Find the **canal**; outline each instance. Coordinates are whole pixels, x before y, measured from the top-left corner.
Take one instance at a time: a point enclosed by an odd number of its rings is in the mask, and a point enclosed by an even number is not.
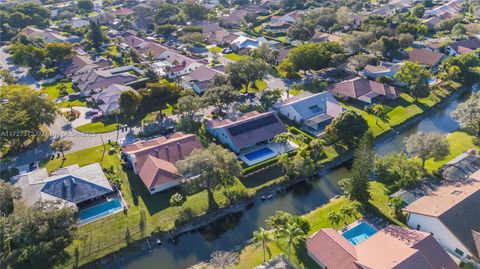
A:
[[[211,253],[217,250],[230,250],[251,238],[253,232],[264,225],[265,219],[280,210],[299,215],[304,214],[326,203],[329,199],[342,192],[336,182],[348,176],[348,170],[345,166],[325,172],[319,179],[309,183],[301,183],[294,186],[288,191],[269,200],[255,202],[252,206],[241,212],[222,219],[204,228],[177,237],[175,243],[166,242],[160,247],[155,247],[149,255],[145,251],[133,254],[113,265],[109,268],[132,269],[140,268],[145,269],[155,268],[172,269],[185,268],[204,260],[208,260]],[[383,155],[404,149],[403,140],[408,136],[418,131],[431,132],[439,132],[445,134],[455,131],[460,127],[451,117],[451,113],[460,101],[456,100],[452,102],[447,106],[437,110],[405,132],[401,133],[377,146],[377,153]]]

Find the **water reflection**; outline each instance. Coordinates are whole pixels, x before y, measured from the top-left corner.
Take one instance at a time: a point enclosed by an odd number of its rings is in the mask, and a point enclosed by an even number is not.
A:
[[[146,255],[144,251],[128,257],[128,260],[117,263],[109,268],[135,269],[137,268],[148,269],[152,268],[172,269],[185,268],[208,258],[211,253],[216,250],[228,250],[234,248],[243,242],[251,238],[253,231],[264,226],[265,219],[280,209],[294,214],[304,214],[324,204],[330,199],[341,192],[337,182],[348,176],[348,167],[343,167],[324,172],[319,179],[295,185],[286,192],[276,194],[273,199],[257,202],[247,209],[239,213],[233,214],[197,231],[188,233],[178,237],[174,246],[171,242],[167,242],[160,247],[154,249],[152,254]],[[432,114],[405,133],[400,134],[376,147],[377,153],[383,155],[393,152],[404,150],[404,138],[418,131],[448,133],[459,129],[458,125],[450,116],[459,101],[455,101],[442,109]]]

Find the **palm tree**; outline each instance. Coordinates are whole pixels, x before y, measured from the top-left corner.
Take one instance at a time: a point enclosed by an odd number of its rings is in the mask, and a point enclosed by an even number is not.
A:
[[[267,243],[270,239],[271,241],[271,236],[269,232],[266,230],[262,228],[258,229],[260,230],[254,231],[253,236],[253,241],[258,244],[259,243],[261,242],[262,243],[263,253],[263,260],[265,263],[266,259],[266,241]]]
[[[318,138],[316,138],[310,141],[309,146],[311,149],[310,153],[311,151],[312,158],[316,161],[318,161],[323,153],[323,151],[324,141]]]
[[[383,105],[379,104],[374,104],[371,108],[372,113],[376,116],[376,122],[375,122],[378,126],[378,120],[380,116],[384,111],[385,109]]]
[[[352,208],[348,203],[340,208],[340,213],[343,217],[344,224],[346,225],[347,223],[347,219],[353,216],[354,216],[354,212]]]
[[[331,211],[328,215],[327,217],[329,222],[333,225],[335,226],[339,224],[342,218],[340,214],[339,214],[335,211]]]
[[[289,221],[286,225],[280,232],[287,240],[288,250],[288,257],[290,260],[291,256],[291,246],[298,240],[304,236],[305,236],[305,233],[301,228],[298,222],[291,222]]]
[[[360,202],[356,201],[351,201],[350,203],[350,207],[351,207],[355,216],[358,214],[363,215],[364,213],[364,208],[362,204]]]
[[[110,112],[110,115],[115,117],[117,130],[116,138],[116,142],[118,143],[119,131],[120,128],[118,120],[118,114],[119,116],[121,112],[117,107],[116,109],[112,109]]]

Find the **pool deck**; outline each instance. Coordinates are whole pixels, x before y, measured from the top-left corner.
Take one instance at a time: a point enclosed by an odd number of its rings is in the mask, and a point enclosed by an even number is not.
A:
[[[271,142],[267,144],[256,145],[243,150],[239,153],[238,158],[244,162],[249,166],[251,166],[264,161],[275,157],[284,153],[289,152],[299,147],[297,145],[291,141],[290,142],[289,140],[288,145],[278,144],[280,143]],[[252,160],[246,158],[245,155],[255,151],[267,147],[273,151],[273,153],[266,155],[256,159]]]
[[[78,225],[79,227],[102,219],[117,213],[122,212],[127,209],[128,209],[128,206],[121,193],[119,189],[114,197],[110,197],[108,198],[116,199],[120,199],[121,207],[118,209],[112,212],[95,217],[89,218],[91,219],[81,220],[79,218]],[[99,205],[100,204],[95,204],[97,205],[92,205],[81,210],[89,209],[88,208]]]

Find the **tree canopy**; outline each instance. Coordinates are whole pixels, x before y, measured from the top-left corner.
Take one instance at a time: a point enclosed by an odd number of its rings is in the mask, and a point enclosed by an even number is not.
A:
[[[58,113],[55,103],[51,99],[42,97],[41,93],[28,86],[19,85],[0,86],[0,100],[2,100],[2,104],[0,107],[0,131],[1,129],[0,143],[3,147],[7,143],[13,146],[20,146],[25,141],[33,137],[41,137],[40,126],[44,124],[49,125],[53,123]]]
[[[352,110],[347,110],[343,112],[332,121],[331,125],[327,127],[327,132],[331,133],[341,141],[345,145],[350,146],[355,145],[358,141],[367,131],[369,127],[365,119],[358,113]]]
[[[407,154],[413,157],[419,157],[422,161],[422,166],[424,166],[427,159],[432,158],[437,161],[442,159],[446,157],[450,152],[450,146],[448,142],[444,136],[438,133],[432,133],[418,132],[411,135],[405,139],[405,147]]]
[[[244,57],[237,61],[231,63],[226,66],[226,73],[228,76],[230,82],[233,86],[238,88],[243,85],[245,86],[245,90],[247,93],[250,85],[257,80],[261,80],[266,73],[268,67],[265,62],[259,59],[248,57]]]
[[[453,113],[453,117],[457,120],[462,128],[471,129],[476,135],[480,137],[480,92],[472,93],[472,95],[464,102],[459,104]]]
[[[288,54],[286,61],[290,62],[295,70],[298,71],[319,70],[333,65],[334,61],[335,55],[339,54],[343,54],[343,50],[339,44],[334,42],[323,42],[319,43],[309,43],[301,45],[291,49]]]
[[[406,83],[408,88],[408,92],[415,98],[423,98],[429,96],[429,79],[431,76],[430,72],[419,64],[417,63],[406,61],[401,66],[399,72],[395,73],[395,78],[401,82]]]

